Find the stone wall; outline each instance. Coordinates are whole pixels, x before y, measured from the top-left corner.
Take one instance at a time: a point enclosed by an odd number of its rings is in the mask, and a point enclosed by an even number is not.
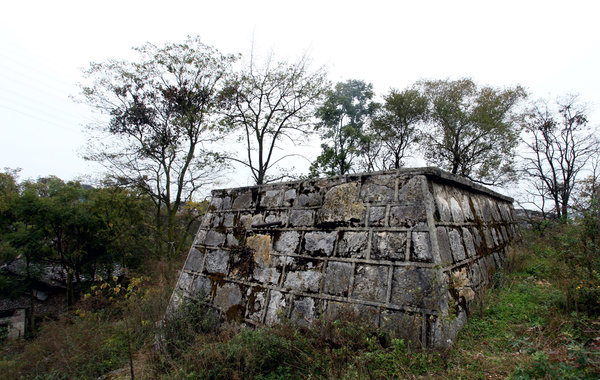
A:
[[[246,323],[256,325],[277,323],[283,315],[307,326],[319,318],[360,317],[416,344],[428,346],[448,345],[465,322],[467,308],[489,281],[494,270],[502,265],[512,242],[519,237],[511,199],[435,168],[401,169],[400,170],[214,191],[209,209],[203,219],[173,294],[170,307],[177,307],[184,298],[192,298],[217,309],[224,322]]]

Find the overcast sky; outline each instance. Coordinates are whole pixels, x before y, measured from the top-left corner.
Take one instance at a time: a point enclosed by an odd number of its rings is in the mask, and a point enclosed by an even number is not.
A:
[[[157,44],[182,41],[186,35],[199,35],[205,43],[216,47],[225,53],[249,54],[253,39],[258,56],[273,51],[277,58],[293,60],[307,52],[315,67],[325,65],[333,82],[357,78],[372,83],[378,96],[393,88],[404,88],[418,80],[471,77],[479,84],[498,86],[522,85],[535,97],[554,97],[568,93],[577,93],[592,106],[591,123],[600,125],[600,2],[594,1],[368,1],[124,1],[5,1],[0,14],[0,168],[22,168],[21,178],[34,178],[53,174],[65,179],[72,179],[95,171],[81,157],[86,138],[83,128],[97,117],[86,106],[74,103],[69,97],[78,94],[77,82],[81,80],[81,69],[93,61],[133,57],[131,47],[150,42]],[[236,179],[235,185],[243,185],[247,178]]]

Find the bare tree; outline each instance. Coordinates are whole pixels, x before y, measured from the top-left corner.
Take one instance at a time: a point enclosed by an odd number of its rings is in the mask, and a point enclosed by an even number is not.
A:
[[[283,139],[292,145],[313,130],[309,125],[314,112],[314,107],[318,102],[324,90],[326,83],[325,73],[322,69],[309,73],[307,58],[303,57],[297,63],[273,62],[270,57],[263,67],[256,67],[253,61],[229,83],[223,94],[227,107],[225,123],[233,129],[242,131],[240,139],[244,141],[246,157],[241,158],[230,155],[224,158],[244,165],[249,168],[256,184],[260,184],[280,180],[286,177],[286,173],[271,174],[274,168],[281,160],[294,155],[290,153],[278,155],[275,151]]]
[[[523,157],[524,163],[523,171],[529,178],[532,184],[528,192],[539,200],[538,206],[544,214],[550,209],[554,211],[558,218],[567,218],[571,197],[578,183],[579,177],[598,150],[598,140],[593,130],[589,127],[585,107],[577,102],[577,96],[570,95],[556,101],[557,110],[553,112],[547,102],[540,102],[532,107],[525,119],[525,144],[528,148],[528,153]]]
[[[90,151],[87,158],[104,164],[110,176],[120,183],[140,189],[150,196],[154,203],[156,212],[156,237],[158,250],[171,258],[180,252],[186,240],[191,219],[186,220],[183,226],[178,226],[177,217],[185,204],[189,204],[195,191],[211,182],[220,163],[216,155],[207,149],[206,144],[216,139],[213,130],[215,125],[211,119],[218,104],[221,87],[234,56],[223,56],[215,49],[200,42],[198,38],[188,38],[183,44],[168,44],[161,48],[149,43],[135,50],[140,54],[137,62],[110,60],[104,63],[92,63],[85,73],[91,83],[81,86],[85,102],[108,116],[108,122],[93,127],[91,132],[100,132],[90,140]]]

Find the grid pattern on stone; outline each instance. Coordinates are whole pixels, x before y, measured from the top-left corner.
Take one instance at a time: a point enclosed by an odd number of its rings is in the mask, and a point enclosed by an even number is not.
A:
[[[470,297],[486,285],[492,272],[502,264],[512,241],[520,237],[510,199],[439,172],[426,169],[365,174],[254,187],[213,191],[210,208],[203,219],[179,279],[172,303],[184,296],[201,300],[221,311],[226,318],[256,324],[273,324],[283,315],[309,325],[319,317],[336,318],[352,313],[425,345],[438,344],[462,325]],[[455,313],[454,326],[441,326],[449,313]]]

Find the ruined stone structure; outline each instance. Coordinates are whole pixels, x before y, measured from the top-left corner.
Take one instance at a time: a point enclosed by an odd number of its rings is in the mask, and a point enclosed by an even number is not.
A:
[[[435,168],[399,170],[213,191],[209,209],[203,219],[171,300],[171,308],[177,307],[184,298],[191,298],[207,304],[218,311],[224,322],[238,322],[256,325],[277,323],[283,316],[307,325],[319,318],[342,318],[352,315],[360,317],[416,344],[442,346],[449,344],[465,322],[469,305],[490,280],[492,272],[502,265],[513,241],[520,236],[513,213],[512,199]]]

